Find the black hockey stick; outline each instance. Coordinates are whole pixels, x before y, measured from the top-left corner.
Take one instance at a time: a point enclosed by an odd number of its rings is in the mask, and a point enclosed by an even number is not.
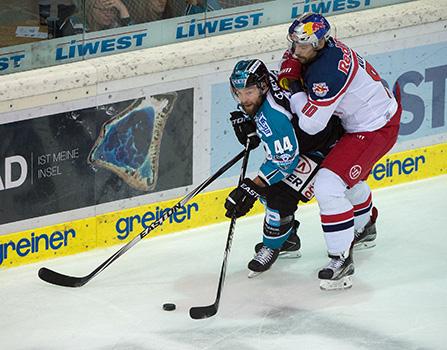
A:
[[[224,284],[226,272],[228,256],[230,252],[233,239],[234,232],[236,220],[235,213],[234,213],[231,219],[224,254],[220,275],[216,298],[213,304],[206,306],[199,306],[190,308],[190,317],[194,319],[199,319],[208,318],[215,315],[217,313],[220,301],[222,291]],[[247,167],[250,150],[248,148],[249,144],[249,140],[247,140],[247,144],[244,152],[245,152],[241,169],[238,185],[239,186],[242,182],[244,180]]]
[[[81,277],[76,277],[62,274],[44,267],[39,270],[38,275],[42,280],[52,284],[68,287],[80,287],[84,285],[101,272],[141,240],[153,230],[160,225],[188,202],[241,159],[245,154],[245,150],[237,155],[218,170],[210,177],[163,214],[159,219],[153,222],[145,229],[125,245],[106,260],[88,275]]]

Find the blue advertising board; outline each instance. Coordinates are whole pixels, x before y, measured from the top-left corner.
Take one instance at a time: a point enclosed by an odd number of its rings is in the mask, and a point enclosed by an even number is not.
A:
[[[201,13],[141,24],[36,42],[32,43],[0,48],[0,75],[96,57],[163,45],[184,41],[279,24],[286,23],[300,14],[310,11],[330,15],[384,6],[409,1],[407,0],[305,0],[277,0],[255,4],[224,9],[206,13]]]

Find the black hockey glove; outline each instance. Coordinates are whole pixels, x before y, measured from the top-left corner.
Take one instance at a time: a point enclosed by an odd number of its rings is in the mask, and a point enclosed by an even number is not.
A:
[[[256,132],[256,123],[247,115],[241,111],[235,111],[230,113],[230,120],[234,129],[237,138],[240,143],[245,147],[248,138],[250,141],[249,146],[249,150],[252,150],[258,147],[260,142],[260,139]]]
[[[263,188],[257,185],[249,178],[245,178],[240,186],[239,186],[230,193],[226,200],[225,205],[226,213],[226,217],[231,218],[234,212],[236,215],[236,219],[247,214],[253,206],[255,202],[262,194]]]
[[[293,80],[289,82],[289,89],[293,95],[299,92],[305,92],[304,89],[302,82],[299,80]]]

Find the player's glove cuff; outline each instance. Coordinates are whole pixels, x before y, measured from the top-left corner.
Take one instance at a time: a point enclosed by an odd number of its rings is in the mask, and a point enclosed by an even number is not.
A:
[[[294,58],[289,53],[283,56],[283,60],[280,66],[280,71],[278,75],[278,82],[280,87],[288,91],[291,91],[292,85],[291,87],[292,82],[297,81],[301,81],[301,74],[302,68],[301,64],[298,60]]]
[[[230,118],[235,134],[239,142],[245,147],[248,139],[250,141],[249,146],[250,150],[254,149],[258,147],[260,143],[260,139],[256,131],[256,123],[246,114],[240,111],[235,111],[230,113],[231,117]]]
[[[250,211],[254,204],[257,199],[262,196],[265,191],[263,187],[256,185],[250,178],[245,178],[241,184],[235,189],[230,193],[226,200],[225,205],[226,213],[226,217],[231,218],[234,213],[237,219],[238,218],[245,215]]]

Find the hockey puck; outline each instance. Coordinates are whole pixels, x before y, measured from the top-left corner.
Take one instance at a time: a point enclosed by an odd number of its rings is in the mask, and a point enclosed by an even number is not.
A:
[[[168,311],[172,311],[176,309],[176,305],[172,303],[167,303],[163,304],[163,310]]]

